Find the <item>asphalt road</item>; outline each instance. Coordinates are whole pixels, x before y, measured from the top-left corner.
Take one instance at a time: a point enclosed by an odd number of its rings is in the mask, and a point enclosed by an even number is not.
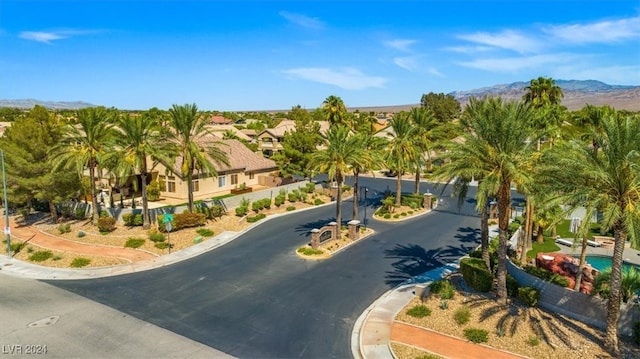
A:
[[[309,241],[309,229],[320,227],[334,219],[336,206],[327,206],[310,211],[295,213],[266,222],[225,246],[183,262],[154,270],[120,276],[80,281],[47,281],[52,285],[68,290],[231,355],[243,358],[351,358],[350,337],[356,319],[378,297],[406,279],[458,258],[479,243],[479,218],[448,212],[434,212],[399,223],[383,223],[369,219],[366,224],[377,231],[374,235],[327,260],[319,261],[300,259],[294,251]],[[388,188],[395,189],[395,182],[390,179],[372,179],[362,178],[360,185],[369,187],[367,216],[370,217],[380,198],[379,193]],[[351,200],[343,204],[343,220],[351,219]],[[413,183],[406,181],[404,190],[411,191]],[[423,184],[423,192],[429,185]]]

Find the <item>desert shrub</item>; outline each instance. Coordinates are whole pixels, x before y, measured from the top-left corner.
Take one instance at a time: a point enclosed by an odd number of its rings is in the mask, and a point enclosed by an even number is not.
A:
[[[73,259],[70,265],[71,267],[75,268],[79,268],[84,267],[90,264],[91,260],[88,258],[81,257],[77,257]]]
[[[82,238],[82,237],[86,236],[86,233],[82,231],[79,231],[77,235],[78,238]]]
[[[27,258],[30,260],[36,262],[42,262],[47,260],[53,257],[53,253],[49,250],[45,250],[43,251],[37,251],[32,254]]]
[[[569,287],[570,283],[569,279],[558,274],[554,273],[551,277],[549,281],[554,284],[564,287]]]
[[[210,218],[212,219],[221,218],[222,216],[226,214],[226,212],[223,206],[221,205],[212,205],[210,208]]]
[[[538,267],[531,265],[527,265],[522,269],[527,273],[549,282],[565,287],[569,287],[569,280],[561,275],[554,273],[546,269]]]
[[[304,255],[317,255],[325,253],[320,249],[314,249],[310,247],[301,247],[296,251]]]
[[[285,203],[286,199],[285,194],[280,194],[276,196],[274,200],[274,203],[276,207],[279,207]]]
[[[457,324],[461,325],[465,324],[470,320],[471,314],[469,307],[465,306],[463,306],[459,308],[454,312],[454,320],[455,320]]]
[[[248,211],[248,207],[244,206],[239,206],[235,208],[236,217],[237,216],[241,217],[246,215]]]
[[[291,202],[296,202],[299,200],[300,196],[300,191],[296,189],[294,190],[288,194],[288,200]]]
[[[80,220],[82,220],[86,218],[86,212],[85,208],[77,208],[74,212],[74,218]]]
[[[536,346],[540,344],[540,338],[536,336],[532,336],[527,339],[526,343],[531,346]]]
[[[62,259],[62,256],[58,255],[56,255],[52,257],[53,262],[54,261],[58,261]]]
[[[468,328],[463,331],[464,336],[470,341],[474,343],[484,343],[488,341],[488,331],[483,329],[475,328]]]
[[[395,219],[398,219],[400,216],[401,215],[397,213],[393,215],[394,220]]]
[[[407,315],[418,318],[422,318],[431,315],[431,309],[427,307],[424,305],[417,305],[407,310]]]
[[[101,210],[99,214],[99,217],[102,218],[106,218],[110,217],[110,216],[109,212],[105,210]]]
[[[206,237],[210,237],[214,235],[214,232],[211,230],[207,228],[202,228],[195,231],[201,236]]]
[[[315,187],[316,187],[315,183],[309,182],[304,187],[306,193],[313,193],[315,191]]]
[[[432,294],[438,295],[442,299],[452,299],[456,290],[449,280],[437,280],[428,285]]]
[[[352,188],[351,186],[347,185],[342,185],[342,189],[341,187],[342,192],[347,192],[351,190]]]
[[[148,232],[148,236],[149,240],[150,240],[157,243],[162,242],[164,242],[166,239],[165,235],[155,230]]]
[[[256,222],[266,217],[266,214],[262,213],[259,213],[254,216],[250,216],[246,218],[247,222],[252,223]]]
[[[152,180],[146,188],[147,197],[148,201],[157,201],[160,197],[161,189],[159,181],[155,180]]]
[[[286,211],[293,211],[297,208],[294,206],[288,206],[286,209]]]
[[[389,213],[385,213],[383,217],[385,219],[389,219],[391,218],[391,214]]]
[[[160,249],[165,249],[169,248],[169,243],[165,242],[157,242],[153,245],[157,248]]]
[[[134,214],[132,213],[126,213],[122,215],[122,218],[124,225],[130,227],[134,225]]]
[[[540,299],[540,295],[538,290],[532,287],[519,287],[518,290],[518,299],[524,304],[531,307],[535,307]]]
[[[71,227],[69,223],[65,223],[67,224],[60,224],[57,229],[58,229],[59,233],[62,234],[71,232]]]
[[[27,253],[33,253],[34,251],[33,247],[27,247]]]
[[[515,297],[518,295],[518,291],[519,285],[517,281],[514,277],[509,274],[507,274],[506,282],[507,292],[510,297]]]
[[[202,213],[193,213],[186,211],[182,213],[175,214],[172,222],[172,231],[176,231],[181,229],[202,226],[206,223],[206,216]],[[166,232],[166,225],[163,221],[163,217],[158,215],[158,230],[161,232]]]
[[[314,205],[320,205],[326,203],[323,201],[319,198],[315,198],[314,203]]]
[[[448,301],[446,300],[441,300],[440,305],[440,309],[441,309],[445,310],[448,309]]]
[[[26,243],[25,242],[21,242],[15,241],[11,243],[10,247],[11,251],[13,254],[17,254],[19,252],[25,247],[26,247]],[[6,249],[7,240],[3,240],[5,247]]]
[[[112,231],[115,230],[116,219],[113,217],[100,217],[97,224],[99,231],[103,233],[107,232],[107,233]]]
[[[126,242],[124,246],[126,247],[133,248],[138,248],[142,246],[145,242],[145,239],[139,238],[129,238]]]
[[[475,290],[482,292],[487,292],[491,290],[493,285],[493,275],[486,267],[486,265],[482,259],[476,258],[465,258],[460,261],[460,270],[466,283]]]

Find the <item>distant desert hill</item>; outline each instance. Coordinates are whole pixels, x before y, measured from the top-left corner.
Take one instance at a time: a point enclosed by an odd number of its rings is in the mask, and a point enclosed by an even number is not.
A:
[[[597,106],[606,105],[619,109],[634,111],[640,111],[640,86],[628,86],[610,85],[596,80],[555,80],[556,84],[563,90],[564,96],[562,104],[570,110],[578,110],[588,104]],[[457,91],[449,93],[455,97],[464,108],[470,97],[499,96],[508,100],[520,100],[524,93],[524,88],[530,84],[526,82],[516,82],[509,84],[505,84],[464,91]],[[420,103],[403,105],[359,107],[350,110],[382,112],[397,112],[420,106]]]
[[[72,110],[90,107],[96,107],[96,105],[80,101],[67,102],[45,101],[38,100],[34,99],[19,99],[15,100],[0,100],[0,107],[4,107],[24,109],[32,109],[35,105],[39,105],[49,109],[59,109],[57,110],[65,109]]]

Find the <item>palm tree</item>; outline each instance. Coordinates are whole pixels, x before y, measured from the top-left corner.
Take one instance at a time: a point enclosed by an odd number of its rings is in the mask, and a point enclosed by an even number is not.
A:
[[[171,148],[167,146],[166,138],[162,135],[159,117],[153,115],[153,112],[146,112],[141,115],[133,117],[125,116],[120,117],[115,128],[117,135],[115,139],[116,147],[115,155],[120,160],[117,164],[117,170],[119,177],[126,178],[132,175],[141,176],[142,205],[143,217],[143,228],[148,229],[150,226],[150,219],[146,187],[149,173],[149,166],[148,162],[149,156],[156,164],[159,159],[167,161],[171,151]]]
[[[384,162],[383,151],[386,145],[386,140],[381,137],[377,137],[367,132],[359,132],[349,138],[349,146],[353,146],[358,151],[358,155],[353,157],[353,161],[350,165],[353,172],[354,180],[353,184],[354,196],[352,218],[357,220],[358,216],[358,202],[359,190],[358,183],[359,175],[373,169],[380,168]]]
[[[83,176],[86,168],[89,173],[92,202],[92,222],[96,224],[100,214],[95,184],[96,170],[110,150],[109,149],[113,136],[114,112],[102,107],[81,109],[77,113],[77,119],[66,125],[63,131],[63,140],[56,146],[52,147],[54,169],[75,167],[78,175]]]
[[[414,164],[415,168],[415,176],[414,193],[419,193],[420,174],[426,157],[426,164],[428,169],[431,169],[432,160],[431,156],[437,142],[441,139],[443,135],[439,128],[439,122],[428,108],[424,107],[412,108],[409,113],[409,117],[416,129],[414,135],[414,139],[417,150],[421,153],[417,155],[416,160]]]
[[[564,95],[562,90],[555,82],[552,78],[538,77],[539,78],[530,80],[530,84],[524,88],[525,92],[522,98],[525,103],[530,103],[533,107],[538,108],[547,106],[560,104]]]
[[[602,214],[601,228],[606,231],[613,230],[615,241],[613,252],[609,300],[607,304],[607,323],[605,342],[607,349],[614,354],[619,354],[618,337],[618,323],[620,315],[621,285],[621,273],[625,244],[628,239],[632,248],[640,248],[640,236],[638,232],[640,225],[640,216],[637,208],[640,201],[640,116],[624,116],[619,113],[612,112],[603,117],[600,131],[594,127],[590,136],[597,146],[578,140],[570,141],[548,152],[546,160],[548,164],[544,170],[545,183],[553,194],[570,206],[586,206],[588,216],[598,211]],[[585,217],[585,222],[592,217]]]
[[[390,122],[390,127],[394,130],[390,134],[387,150],[386,160],[391,170],[396,172],[397,176],[396,189],[396,197],[395,206],[401,206],[402,175],[405,171],[409,170],[413,164],[415,164],[419,155],[419,148],[416,144],[415,138],[416,132],[416,128],[407,114],[403,112],[396,115]]]
[[[444,155],[445,164],[434,173],[434,177],[450,181],[456,177],[460,177],[464,179],[481,178],[478,189],[479,196],[497,195],[499,234],[497,281],[496,295],[499,302],[507,303],[506,275],[507,235],[510,215],[511,197],[511,185],[530,181],[529,174],[523,170],[522,166],[527,160],[531,152],[530,147],[531,132],[530,122],[533,112],[530,106],[520,102],[504,102],[499,98],[487,98],[480,100],[472,98],[467,106],[461,120],[461,124],[466,130],[463,136],[463,141],[452,141],[448,146],[449,151]]]
[[[326,119],[332,126],[336,125],[340,125],[349,126],[347,122],[346,115],[347,110],[345,105],[341,98],[332,94],[323,101],[323,109],[325,112]]]
[[[342,218],[341,210],[342,200],[342,186],[344,182],[345,175],[352,171],[351,164],[355,163],[357,159],[362,158],[363,154],[361,149],[354,145],[354,140],[349,139],[350,130],[346,126],[340,125],[331,126],[326,135],[327,147],[314,153],[309,163],[310,168],[321,173],[327,173],[330,181],[336,181],[337,185],[336,194],[336,221],[338,226],[337,239],[341,238],[340,230]]]
[[[217,172],[213,163],[229,165],[229,161],[226,152],[220,149],[221,142],[215,140],[216,137],[210,134],[206,127],[208,123],[205,117],[200,115],[195,104],[187,104],[180,106],[174,104],[169,111],[169,123],[172,130],[169,135],[170,141],[176,145],[175,153],[181,158],[181,164],[180,169],[182,178],[187,182],[188,196],[188,210],[193,213],[193,176],[197,170],[207,176],[217,177]]]

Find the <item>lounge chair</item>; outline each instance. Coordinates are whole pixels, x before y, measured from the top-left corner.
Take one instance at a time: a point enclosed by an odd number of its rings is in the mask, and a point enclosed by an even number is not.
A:
[[[591,240],[587,240],[587,244],[590,246],[595,247],[601,247],[602,245],[603,244],[597,241]]]
[[[573,246],[573,242],[574,243],[572,240],[560,238],[557,238],[555,241],[556,244],[560,244],[568,246]]]

